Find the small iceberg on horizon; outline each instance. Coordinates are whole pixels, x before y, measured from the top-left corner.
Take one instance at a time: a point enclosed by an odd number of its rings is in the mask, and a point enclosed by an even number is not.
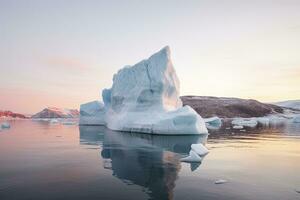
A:
[[[171,60],[170,51],[169,47],[167,46],[147,59],[140,62],[132,66],[126,66],[118,71],[113,77],[113,83],[111,88],[102,90],[102,95],[103,103],[93,102],[81,105],[80,110],[80,125],[104,125],[111,130],[131,132],[137,132],[153,134],[180,135],[209,134],[202,117],[190,106],[183,106],[179,93],[179,88],[180,84]]]
[[[239,126],[252,128],[256,127],[258,123],[257,120],[249,118],[236,118],[230,123],[234,126],[232,127],[237,126],[235,127]]]
[[[9,123],[8,122],[5,122],[1,123],[1,128],[4,129],[9,129],[11,127]]]
[[[221,128],[222,125],[222,121],[219,117],[215,116],[214,117],[206,118],[204,118],[204,122],[205,122],[207,128],[210,129],[217,129]]]

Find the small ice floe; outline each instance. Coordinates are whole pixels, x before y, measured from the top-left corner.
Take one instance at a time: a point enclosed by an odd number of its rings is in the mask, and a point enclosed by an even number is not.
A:
[[[293,123],[300,123],[300,115],[296,115],[293,119]]]
[[[215,184],[223,184],[228,182],[228,181],[223,179],[219,179],[215,181]]]
[[[244,127],[240,125],[235,125],[234,124],[233,129],[243,129]]]
[[[209,150],[202,144],[192,144],[191,147],[191,149],[195,152],[200,156],[204,156],[208,154],[209,152]]]
[[[55,124],[59,123],[58,119],[51,119],[50,122],[51,124]]]
[[[270,122],[270,119],[267,117],[257,117],[256,119],[258,123],[262,125],[263,126],[269,126]]]
[[[204,118],[204,122],[205,122],[207,128],[210,129],[219,129],[222,125],[222,121],[219,117],[215,116],[215,117],[208,118]]]
[[[4,129],[9,129],[10,128],[10,124],[8,122],[4,122],[1,124],[1,128]]]
[[[185,157],[180,159],[180,161],[185,162],[201,162],[202,160],[202,159],[195,151],[191,150],[190,149],[189,156]]]
[[[75,125],[77,123],[74,121],[63,121],[62,124],[65,125]]]
[[[241,118],[238,118],[234,119],[231,123],[232,125],[236,125],[241,126],[253,128],[257,126],[258,123],[257,120],[253,119],[249,118],[251,119]]]

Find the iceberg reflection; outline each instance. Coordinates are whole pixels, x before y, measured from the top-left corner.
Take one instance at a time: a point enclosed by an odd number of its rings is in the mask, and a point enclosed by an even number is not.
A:
[[[207,135],[173,136],[154,135],[122,132],[116,132],[108,129],[103,126],[80,126],[80,144],[91,145],[102,145],[101,156],[104,161],[104,168],[112,170],[114,176],[118,178],[128,185],[132,185],[132,184],[141,186],[145,192],[149,195],[150,199],[173,199],[173,191],[178,174],[181,167],[180,158],[187,155],[191,149],[191,145],[197,143],[205,143],[207,139]],[[201,164],[192,164],[190,169],[194,170]]]

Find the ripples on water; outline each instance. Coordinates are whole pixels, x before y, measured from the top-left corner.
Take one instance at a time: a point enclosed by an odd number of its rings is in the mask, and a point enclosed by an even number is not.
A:
[[[9,130],[0,131],[0,199],[123,199],[250,199],[300,199],[300,194],[296,192],[300,189],[300,124],[291,124],[267,129],[263,128],[251,130],[246,132],[226,130],[211,133],[208,137],[202,136],[164,136],[115,132],[100,126],[69,126],[57,124],[52,125],[47,122],[13,121]],[[181,163],[180,158],[189,154],[190,145],[196,143],[207,143],[210,152],[200,164]],[[226,179],[227,183],[219,185],[213,183],[219,179]]]

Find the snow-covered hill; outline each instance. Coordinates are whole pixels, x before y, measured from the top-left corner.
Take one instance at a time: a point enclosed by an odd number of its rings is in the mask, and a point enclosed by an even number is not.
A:
[[[32,118],[75,118],[79,116],[79,111],[75,109],[58,108],[56,107],[48,107],[39,112],[32,116]]]
[[[273,103],[275,105],[283,107],[295,109],[300,110],[300,100],[287,100],[289,101],[285,101]]]

